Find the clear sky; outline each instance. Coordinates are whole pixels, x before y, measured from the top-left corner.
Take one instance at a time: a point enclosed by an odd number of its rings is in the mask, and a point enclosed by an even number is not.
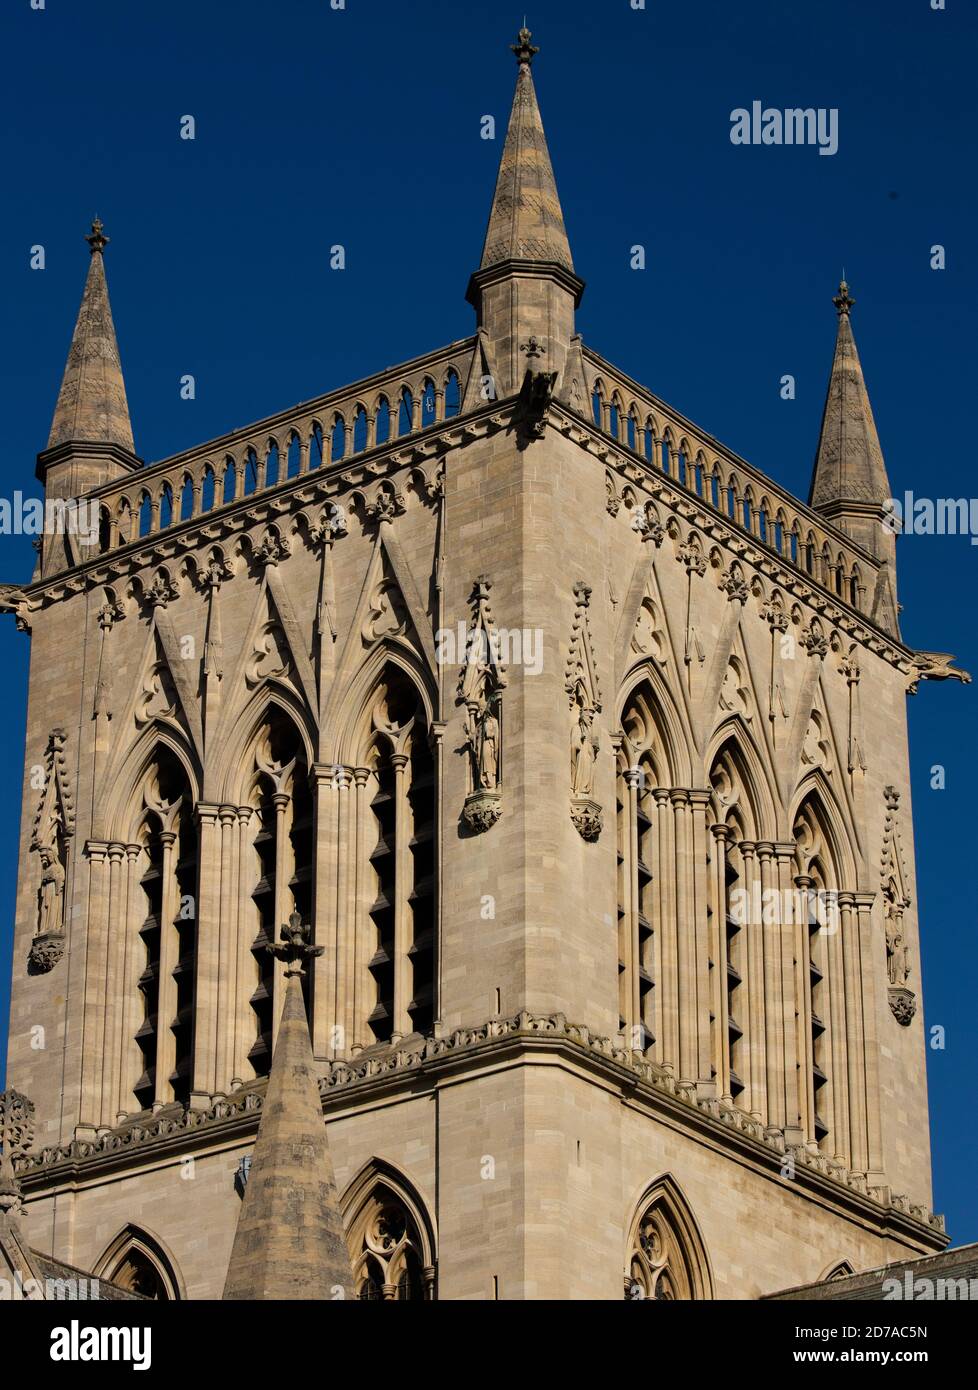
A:
[[[508,49],[524,11],[487,0],[349,0],[337,10],[326,0],[44,0],[5,1],[1,22],[5,212],[0,224],[3,400],[7,439],[0,496],[34,492],[34,454],[44,446],[89,256],[82,237],[97,212],[111,238],[106,264],[138,452],[149,461],[472,332],[464,291],[479,254],[517,68]],[[806,496],[836,326],[831,300],[844,266],[856,304],[852,319],[894,492],[932,497],[977,495],[970,428],[975,396],[975,9],[961,0],[935,12],[929,0],[702,0],[634,9],[630,0],[535,0],[527,18],[542,51],[533,68],[577,271],[588,283],[577,322],[588,343],[780,482]],[[929,1052],[936,1209],[945,1212],[955,1243],[978,1239],[978,1123],[971,1097],[978,1037],[974,815],[976,686],[925,684],[909,704],[927,1025],[946,1029],[945,1049]],[[950,652],[978,675],[974,598],[978,551],[965,537],[908,536],[898,546],[904,639],[916,647]],[[0,738],[0,1020],[6,1017],[29,641],[7,617],[0,625],[4,704]],[[732,145],[730,113],[757,100],[768,106],[837,109],[839,149]],[[0,582],[25,582],[32,569],[30,538],[0,535]],[[345,246],[347,269],[330,270],[329,247]],[[180,400],[182,374],[196,376],[196,400]],[[646,270],[629,268],[633,245],[645,246]],[[33,245],[45,246],[46,269],[29,269]],[[496,117],[497,140],[481,139],[483,116]],[[195,117],[196,139],[179,138],[183,115]],[[796,377],[796,399],[780,398],[783,375]],[[946,269],[931,269],[932,246],[946,247]],[[931,789],[931,767],[946,769],[945,789]]]

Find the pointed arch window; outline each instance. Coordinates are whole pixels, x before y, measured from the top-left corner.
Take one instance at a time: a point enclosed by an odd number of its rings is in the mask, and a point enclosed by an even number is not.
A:
[[[435,1016],[435,790],[434,763],[424,706],[412,681],[396,667],[388,666],[372,711],[372,728],[366,762],[369,771],[366,789],[369,817],[365,832],[368,861],[365,923],[358,924],[358,936],[367,933],[359,945],[362,975],[358,996],[364,1000],[365,1017],[358,1021],[358,1031],[371,1042],[385,1042],[412,1033],[430,1034]]]
[[[656,1043],[657,946],[659,838],[655,790],[663,785],[659,773],[661,750],[654,705],[648,690],[643,685],[631,694],[622,715],[623,736],[618,758],[617,801],[618,915],[619,943],[619,1023],[631,1048],[644,1051]]]
[[[348,1244],[353,1269],[355,1294],[360,1301],[432,1301],[435,1295],[435,1266],[431,1233],[421,1210],[392,1184],[380,1179],[372,1187],[349,1223]]]
[[[445,412],[446,418],[454,417],[459,413],[461,406],[461,392],[459,376],[453,368],[448,371],[445,388]]]
[[[292,720],[281,710],[273,706],[261,727],[255,750],[250,823],[254,885],[251,893],[255,933],[249,944],[253,960],[253,991],[249,999],[255,1036],[247,1056],[257,1076],[266,1075],[270,1069],[273,1033],[278,1010],[284,1001],[276,979],[276,960],[266,948],[276,939],[279,927],[295,911],[310,923],[313,909],[313,806],[304,743]],[[302,981],[308,1015],[311,1005],[312,973],[307,971]]]
[[[625,1300],[680,1301],[708,1299],[713,1295],[707,1255],[695,1223],[673,1181],[666,1176],[655,1185],[640,1204],[630,1230],[624,1282]]]
[[[129,1225],[115,1238],[94,1266],[94,1275],[100,1279],[105,1279],[130,1292],[155,1301],[178,1301],[181,1297],[181,1284],[174,1267],[159,1241],[138,1227]]]
[[[148,1110],[155,1104],[188,1101],[192,1082],[198,842],[193,816],[193,799],[183,766],[169,749],[159,748],[143,783],[143,814],[137,838],[138,923],[136,927],[144,954],[137,982],[140,999],[141,1020],[135,1035],[141,1069],[131,1088],[139,1109]]]
[[[802,963],[803,1003],[807,1060],[807,1084],[803,1094],[802,1121],[808,1135],[823,1151],[829,1147],[833,1085],[842,1085],[842,1078],[831,1073],[833,993],[840,991],[842,984],[831,967],[828,928],[833,921],[839,880],[818,799],[810,797],[795,816],[796,866],[795,886],[798,890],[801,937],[804,959]]]

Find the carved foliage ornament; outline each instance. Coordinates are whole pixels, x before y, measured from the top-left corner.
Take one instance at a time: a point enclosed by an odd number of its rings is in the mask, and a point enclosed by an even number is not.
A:
[[[0,1198],[0,1213],[10,1214],[16,1217],[22,1210],[19,1185],[14,1171],[14,1160],[29,1150],[34,1140],[34,1105],[27,1097],[13,1089],[0,1092]]]
[[[262,566],[276,565],[291,554],[291,546],[289,541],[281,536],[276,526],[270,526],[264,535],[254,554],[255,562]]]

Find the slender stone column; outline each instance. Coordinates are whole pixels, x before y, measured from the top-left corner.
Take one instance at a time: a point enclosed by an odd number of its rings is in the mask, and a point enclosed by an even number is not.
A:
[[[355,797],[350,769],[338,765],[331,768],[329,780],[321,794],[328,799],[325,813],[327,824],[336,827],[330,847],[333,885],[332,935],[336,952],[336,974],[332,994],[332,1018],[328,1023],[339,1030],[331,1037],[337,1047],[328,1050],[334,1055],[345,1055],[354,1041],[353,986],[351,963],[355,937],[355,916],[351,870],[355,865],[350,843],[355,842]]]
[[[624,988],[622,992],[621,1009],[626,1034],[625,1045],[632,1046],[634,1030],[641,1024],[639,976],[640,963],[638,951],[640,907],[637,888],[637,868],[639,849],[637,803],[642,774],[638,768],[627,768],[623,775],[626,791],[624,811],[624,833],[628,843],[623,845],[624,863],[628,870],[624,876],[622,904],[622,956]],[[661,994],[664,983],[661,962],[656,972],[655,994]],[[661,948],[661,920],[657,927],[657,948]]]
[[[135,1109],[133,1088],[141,1068],[141,1053],[135,1037],[145,1015],[144,999],[138,983],[146,965],[146,946],[139,929],[145,916],[146,900],[140,883],[141,865],[144,855],[142,847],[136,843],[122,846],[125,858],[119,877],[121,902],[120,911],[122,946],[124,957],[120,1019],[121,1035],[115,1043],[119,1069],[114,1102],[118,1118]]]
[[[206,1108],[219,1088],[217,1075],[218,991],[221,896],[221,827],[219,820],[221,808],[214,804],[198,803],[197,810],[199,829],[199,897],[197,905],[197,965],[193,1081],[190,1103],[193,1108]]]
[[[774,844],[763,842],[756,845],[761,877],[761,908],[755,929],[761,936],[763,942],[765,1013],[765,1045],[767,1124],[769,1128],[783,1130],[786,1124],[785,1045],[784,1034],[785,1014],[783,974],[782,932],[779,913],[772,912],[770,905],[772,892],[775,886]]]
[[[443,838],[446,833],[446,820],[444,790],[444,740],[445,724],[440,721],[434,721],[429,731],[429,740],[433,755],[436,794],[434,830],[434,869],[436,885],[442,885]],[[435,969],[434,976],[435,996],[433,1016],[433,1032],[436,1037],[441,1035],[441,1016],[443,1005],[444,919],[444,895],[440,890],[436,892],[435,913]]]
[[[254,959],[250,947],[256,934],[256,918],[251,898],[254,886],[255,860],[251,825],[254,812],[250,806],[238,806],[237,811],[237,857],[239,910],[236,922],[236,985],[232,1011],[233,1015],[234,1035],[230,1061],[232,1089],[253,1074],[247,1055],[255,1039],[256,1029],[250,999],[256,983]]]
[[[315,865],[313,909],[313,939],[326,950],[318,962],[317,987],[314,993],[312,1027],[313,1051],[316,1056],[337,1056],[343,1052],[349,1040],[339,1030],[345,1026],[346,997],[345,980],[347,940],[340,932],[340,915],[338,911],[336,860],[338,841],[337,813],[340,793],[334,783],[334,766],[326,764],[314,764],[311,775],[315,813]]]
[[[798,964],[799,984],[797,1010],[799,1041],[799,1102],[801,1127],[810,1146],[815,1140],[814,1054],[812,1036],[811,937],[809,918],[811,908],[809,895],[813,887],[813,879],[808,875],[801,874],[794,877],[798,907],[795,914],[796,958]]]
[[[176,1049],[172,1025],[176,1015],[176,983],[173,973],[178,957],[174,920],[178,907],[175,897],[174,845],[177,837],[174,831],[161,831],[160,840],[162,845],[160,935],[156,1051],[155,1108],[172,1101],[173,1095],[170,1079],[175,1067]]]
[[[853,898],[858,918],[858,929],[864,1046],[866,1098],[867,1176],[870,1184],[879,1184],[885,1181],[883,1170],[882,1133],[879,1099],[880,1095],[878,1017],[876,1005],[876,992],[885,976],[883,972],[882,952],[874,952],[872,913],[875,893],[856,893]]]
[[[353,770],[354,788],[349,809],[350,827],[350,845],[348,849],[352,863],[348,928],[353,949],[349,953],[348,959],[352,969],[352,1037],[357,1044],[368,1045],[374,1040],[367,1020],[374,1004],[372,981],[368,966],[373,950],[371,935],[373,924],[368,915],[368,897],[372,889],[367,862],[376,832],[372,824],[371,799],[369,783],[370,769],[356,766]]]
[[[699,1064],[697,1007],[695,901],[693,878],[691,821],[688,791],[677,789],[670,793],[675,829],[676,924],[679,1027],[679,1054],[678,1073],[680,1082],[693,1084],[697,1081]]]
[[[786,1139],[788,1144],[802,1144],[806,1136],[803,1128],[802,1100],[810,1073],[810,1019],[807,1034],[802,1032],[803,1003],[810,995],[808,980],[808,936],[807,921],[791,920],[805,915],[792,912],[795,842],[779,842],[774,845],[776,864],[782,962]]]
[[[865,1174],[868,1170],[868,1138],[866,1116],[866,1095],[865,1044],[862,1014],[863,1007],[858,919],[854,896],[850,893],[839,893],[845,1002],[849,1133],[849,1166],[855,1172]]]
[[[730,1077],[733,1062],[729,1034],[726,863],[727,846],[732,838],[732,830],[724,824],[714,823],[709,827],[714,843],[713,859],[714,909],[711,921],[711,950],[714,967],[711,1006],[717,1030],[714,1046],[714,1061],[720,1098],[730,1105],[733,1100]]]
[[[409,779],[409,758],[405,753],[393,754],[390,760],[395,772],[395,894],[394,917],[394,981],[393,1026],[394,1040],[411,1032],[411,1022],[407,1007],[411,996],[411,961],[408,953],[411,945],[411,909],[408,897],[412,876],[411,871],[409,842],[411,831],[411,814],[407,795]]]
[[[765,971],[765,944],[762,925],[753,907],[756,895],[757,876],[756,845],[749,841],[739,843],[742,867],[741,884],[747,906],[744,911],[741,932],[743,942],[742,957],[746,966],[747,991],[746,1022],[746,1046],[742,1047],[745,1089],[743,1103],[754,1119],[767,1123],[766,1048]]]
[[[714,1075],[710,1019],[711,959],[715,962],[719,959],[715,953],[711,956],[710,941],[708,865],[706,817],[712,793],[705,790],[691,790],[688,799],[688,817],[691,836],[693,903],[692,925],[695,937],[695,987],[697,1050],[698,1054],[697,1079],[701,1098],[713,1098],[718,1094],[719,1066]]]
[[[113,841],[107,848],[109,881],[108,897],[107,968],[103,1000],[104,1016],[103,1027],[104,1049],[97,1059],[102,1069],[99,1121],[100,1127],[113,1127],[120,1108],[120,1080],[123,1050],[122,1033],[128,975],[126,969],[126,941],[128,925],[125,915],[126,896],[126,846]],[[131,929],[135,934],[139,924],[133,924]]]
[[[280,927],[287,922],[292,909],[292,901],[288,886],[289,869],[291,857],[288,836],[288,819],[291,800],[289,793],[276,791],[272,798],[276,816],[275,825],[275,872],[274,917],[270,930],[273,943],[277,940]],[[284,1003],[285,987],[284,966],[279,957],[274,956],[274,979],[272,1013],[272,1046],[273,1053]]]
[[[846,1031],[846,994],[839,895],[835,894],[824,906],[822,914],[829,998],[828,1043],[830,1061],[828,1085],[831,1103],[831,1149],[835,1158],[846,1166],[850,1167],[849,1110],[847,1090],[848,1058]]]
[[[236,975],[236,918],[238,899],[236,888],[235,863],[238,833],[238,812],[235,806],[223,805],[219,811],[220,833],[220,910],[218,924],[218,974],[215,981],[217,1037],[215,1092],[227,1092],[233,1070],[231,1026],[235,1015],[233,994]]]
[[[102,1109],[102,1073],[105,1050],[105,1029],[108,992],[109,898],[109,879],[108,844],[89,840],[84,851],[89,864],[88,887],[88,947],[86,963],[82,1047],[81,1090],[76,1138],[89,1137],[99,1125]]]
[[[653,792],[657,810],[659,877],[659,929],[660,947],[656,989],[662,993],[662,1033],[659,1056],[661,1063],[678,1073],[680,1055],[679,1032],[678,953],[676,926],[676,868],[674,820],[669,790],[657,787]]]

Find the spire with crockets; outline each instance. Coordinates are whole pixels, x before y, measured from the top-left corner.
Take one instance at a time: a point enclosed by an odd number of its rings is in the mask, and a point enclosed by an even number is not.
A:
[[[134,443],[118,346],[110,306],[104,266],[104,251],[109,241],[97,216],[87,237],[91,254],[87,277],[48,440],[48,449],[70,442],[115,444],[132,455]]]
[[[895,538],[892,526],[883,524],[889,514],[886,504],[891,497],[890,486],[851,325],[851,311],[855,303],[844,278],[833,300],[838,316],[837,336],[808,504],[839,526],[882,563],[872,603],[871,617],[894,635],[899,634],[895,565]]]
[[[36,475],[44,486],[46,499],[77,499],[140,468],[142,462],[135,455],[128,403],[105,275],[104,253],[109,241],[97,216],[86,239],[90,250],[88,272],[52,421],[47,448],[37,456]],[[71,567],[86,557],[71,532],[55,528],[42,537],[41,576],[45,578]]]
[[[540,369],[562,373],[574,332],[574,312],[584,289],[583,282],[576,276],[531,71],[538,48],[531,41],[530,31],[524,27],[511,47],[518,61],[516,88],[496,182],[479,270],[471,278],[466,296],[476,309],[486,369],[493,378],[498,396],[505,397],[520,387],[527,365],[521,345],[534,341],[539,347]]]

